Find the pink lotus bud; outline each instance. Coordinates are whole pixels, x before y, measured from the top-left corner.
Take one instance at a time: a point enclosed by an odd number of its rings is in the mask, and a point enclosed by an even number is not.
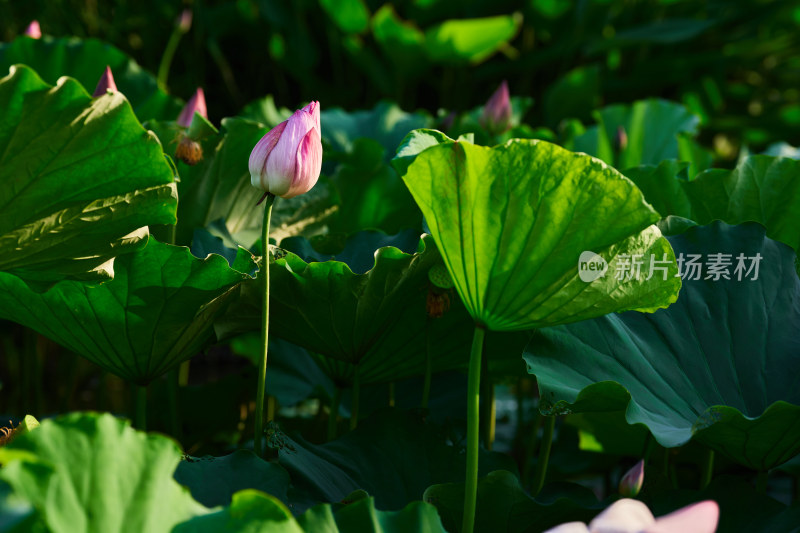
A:
[[[684,507],[657,519],[654,524],[647,528],[643,533],[714,533],[717,527],[719,516],[719,506],[714,500],[706,500]]]
[[[177,123],[181,126],[188,128],[191,124],[195,112],[199,113],[202,117],[208,119],[204,93],[202,88],[198,88],[195,93],[186,104],[180,113],[177,119]]]
[[[117,88],[114,80],[112,72],[109,66],[107,66],[97,85],[93,94],[92,95],[93,97],[97,97],[105,95],[109,91],[113,92],[117,92]]]
[[[628,141],[628,137],[624,125],[619,125],[617,129],[617,134],[614,141],[615,147],[618,152],[624,151],[627,147]]]
[[[250,155],[249,164],[252,185],[271,194],[284,198],[291,198],[307,192],[316,184],[321,170],[322,152],[319,101],[312,101],[309,105],[297,111],[287,120],[279,124],[267,133],[256,145]]]
[[[504,80],[498,88],[486,103],[482,114],[479,121],[482,126],[491,133],[498,134],[505,132],[510,128],[510,124],[512,112],[508,84]]]
[[[40,26],[37,20],[32,20],[23,34],[32,38],[37,39],[41,38],[42,35],[41,31]]]
[[[619,486],[619,492],[623,497],[632,498],[638,494],[642,486],[644,478],[644,461],[640,460],[636,465],[626,472],[620,481]]]
[[[192,22],[192,9],[184,9],[181,14],[178,20],[178,28],[182,33],[186,33],[190,30]]]

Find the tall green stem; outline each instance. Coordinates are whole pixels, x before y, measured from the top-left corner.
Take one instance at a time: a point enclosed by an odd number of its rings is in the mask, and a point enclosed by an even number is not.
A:
[[[255,424],[254,447],[256,453],[260,456],[264,456],[263,440],[265,388],[268,350],[269,316],[269,234],[271,214],[275,196],[271,193],[266,196],[264,203],[264,216],[262,224],[262,233],[261,238],[263,251],[262,272],[264,296],[262,306],[262,352],[259,364],[259,370],[255,417]]]
[[[461,533],[472,533],[474,528],[477,495],[478,473],[480,390],[481,363],[485,331],[484,327],[476,324],[474,334],[470,358],[468,377],[467,408],[467,446],[464,509]]]
[[[355,371],[351,401],[351,414],[349,428],[352,430],[356,429],[358,423],[360,399],[360,388],[359,365],[355,365],[356,370]]]
[[[333,441],[336,437],[337,424],[338,420],[339,407],[341,400],[342,392],[342,388],[336,385],[330,408],[330,412],[328,420],[327,431],[327,438],[328,442]]]
[[[702,473],[701,480],[701,490],[706,488],[710,483],[712,479],[713,475],[714,465],[714,459],[715,457],[714,450],[710,448],[706,450],[706,455],[704,460]]]
[[[539,494],[544,484],[549,461],[549,457],[552,445],[552,441],[555,424],[555,416],[546,416],[542,438],[539,450],[539,456],[534,475],[533,484],[531,495],[534,497]]]
[[[167,86],[167,80],[171,63],[181,38],[184,33],[180,26],[176,26],[173,30],[162,56],[157,75],[157,84],[160,89],[166,90]]]

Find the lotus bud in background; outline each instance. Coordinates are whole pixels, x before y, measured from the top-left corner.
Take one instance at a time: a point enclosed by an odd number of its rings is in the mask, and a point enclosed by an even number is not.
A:
[[[624,474],[619,483],[619,493],[624,497],[629,498],[633,498],[640,492],[644,478],[644,461],[641,460]]]
[[[207,119],[208,118],[204,93],[202,88],[197,88],[196,92],[190,99],[184,107],[177,118],[177,122],[180,126],[188,128],[191,124],[195,112]]]
[[[589,525],[579,522],[569,522],[550,529],[544,533],[614,533],[625,532],[648,533],[715,533],[719,518],[719,508],[715,501],[709,500],[699,502],[682,508],[669,514],[656,519],[645,504],[637,500],[623,498],[614,503],[592,520]]]
[[[37,20],[32,20],[29,24],[23,34],[34,39],[39,39],[42,35],[41,31],[40,26]]]
[[[115,83],[112,72],[109,66],[107,66],[99,81],[92,95],[94,97],[104,96],[107,92],[117,92],[118,90]]]
[[[192,22],[192,9],[184,9],[181,14],[178,20],[178,28],[181,33],[185,34],[190,30]]]
[[[617,129],[617,133],[614,141],[615,149],[617,153],[624,151],[627,147],[628,141],[628,137],[624,126],[619,125]]]
[[[492,134],[497,135],[503,133],[509,129],[511,125],[512,110],[510,100],[510,96],[507,82],[504,80],[487,102],[484,107],[483,112],[479,120],[480,125]]]
[[[270,194],[284,198],[291,198],[307,192],[315,185],[321,172],[322,150],[319,102],[313,100],[309,105],[295,112],[290,118],[274,127],[257,143],[250,155],[249,164],[252,186],[265,191],[265,195]]]

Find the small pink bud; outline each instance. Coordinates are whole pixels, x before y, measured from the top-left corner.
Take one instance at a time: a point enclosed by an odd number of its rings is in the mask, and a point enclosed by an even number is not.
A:
[[[657,519],[654,524],[645,529],[643,533],[714,533],[717,527],[719,516],[719,506],[714,500],[706,500],[684,507]]]
[[[105,95],[109,91],[114,92],[118,91],[114,80],[112,72],[109,66],[107,66],[98,83],[92,96],[97,97]]]
[[[617,130],[617,134],[615,140],[615,147],[618,152],[624,151],[627,147],[628,141],[628,137],[624,126],[619,125]]]
[[[40,26],[37,20],[32,20],[25,30],[24,35],[36,39],[40,39],[42,35],[41,31]]]
[[[499,134],[509,130],[512,112],[508,84],[504,80],[498,88],[486,103],[479,121],[481,125],[492,134]]]
[[[208,119],[205,98],[202,88],[198,88],[195,93],[186,104],[180,113],[177,119],[177,123],[181,126],[188,128],[191,124],[195,112],[199,113],[202,117]]]
[[[623,497],[632,498],[638,494],[642,486],[644,478],[644,461],[641,460],[623,475],[619,484],[619,492]]]
[[[279,124],[267,133],[256,145],[250,155],[249,164],[252,185],[270,194],[284,198],[291,198],[307,192],[315,185],[321,172],[322,150],[319,102],[313,100],[309,105],[297,111],[287,120]]]
[[[192,10],[187,8],[183,10],[178,20],[178,28],[182,33],[186,33],[190,30],[192,22]]]

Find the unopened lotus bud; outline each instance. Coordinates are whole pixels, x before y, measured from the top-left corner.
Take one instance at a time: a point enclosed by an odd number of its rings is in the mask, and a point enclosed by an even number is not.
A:
[[[510,100],[509,88],[507,82],[504,80],[484,106],[483,112],[479,120],[480,125],[491,133],[495,135],[503,133],[509,129],[511,125],[512,110]]]
[[[107,92],[117,92],[117,88],[114,80],[112,72],[109,66],[107,66],[97,85],[93,94],[91,95],[94,97],[104,96]]]
[[[644,461],[640,460],[637,464],[625,473],[621,479],[619,485],[619,492],[623,497],[632,498],[636,496],[640,492],[644,478]]]
[[[204,93],[202,88],[197,88],[197,90],[184,107],[177,118],[177,123],[181,126],[188,128],[191,124],[195,112],[207,119],[208,118]]]
[[[36,39],[40,39],[42,35],[41,31],[40,26],[37,20],[32,20],[29,24],[24,32],[24,35]]]
[[[190,30],[192,22],[192,9],[184,9],[181,14],[178,20],[178,28],[182,33],[186,33]]]
[[[291,198],[307,192],[315,185],[321,172],[322,150],[319,102],[314,101],[305,107],[296,111],[290,118],[274,127],[257,143],[250,155],[249,164],[252,186],[265,191],[265,195],[270,194],[284,198]]]
[[[617,152],[623,152],[627,147],[628,141],[628,137],[624,126],[620,125],[619,124],[614,142],[615,146]]]

